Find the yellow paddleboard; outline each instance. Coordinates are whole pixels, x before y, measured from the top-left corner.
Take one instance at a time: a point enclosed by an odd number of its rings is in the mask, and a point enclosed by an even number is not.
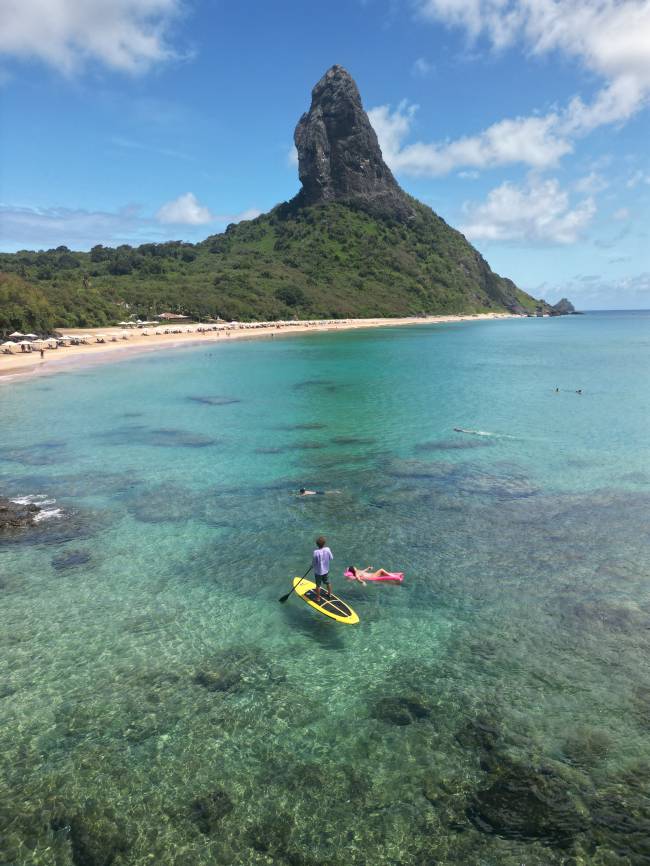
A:
[[[319,612],[339,622],[347,624],[355,624],[359,622],[359,617],[348,605],[334,594],[329,596],[324,588],[321,588],[321,597],[320,604],[316,604],[315,597],[316,583],[296,576],[293,583],[295,591],[306,603]]]

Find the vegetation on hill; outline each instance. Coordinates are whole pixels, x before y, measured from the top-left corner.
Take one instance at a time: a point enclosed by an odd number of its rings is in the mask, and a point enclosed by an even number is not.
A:
[[[466,239],[425,206],[412,199],[417,218],[407,223],[373,216],[354,204],[330,203],[301,208],[287,203],[256,219],[227,227],[226,231],[195,245],[179,241],[112,248],[97,245],[88,252],[71,252],[66,246],[46,251],[0,254],[0,331],[25,330],[43,331],[58,327],[103,326],[133,315],[149,319],[167,310],[202,319],[210,317],[244,320],[267,320],[293,318],[328,318],[467,313],[511,309],[534,310],[538,302],[492,271]]]

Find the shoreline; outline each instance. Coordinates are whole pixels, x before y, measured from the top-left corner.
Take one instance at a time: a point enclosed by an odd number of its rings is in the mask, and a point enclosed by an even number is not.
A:
[[[53,350],[47,349],[43,360],[35,352],[0,355],[0,384],[42,375],[50,375],[100,363],[123,360],[152,352],[211,343],[227,344],[235,340],[282,337],[287,335],[397,326],[441,324],[469,321],[518,318],[515,314],[501,313],[476,314],[402,318],[392,319],[353,319],[285,324],[265,323],[251,323],[250,327],[242,326],[197,334],[195,329],[201,325],[182,325],[181,333],[157,334],[150,327],[146,336],[142,330],[130,331],[128,340],[110,341],[113,336],[120,337],[124,332],[124,328],[112,327],[85,329],[66,329],[64,333],[74,336],[94,336],[100,333],[109,338],[109,342],[72,346],[63,346]]]

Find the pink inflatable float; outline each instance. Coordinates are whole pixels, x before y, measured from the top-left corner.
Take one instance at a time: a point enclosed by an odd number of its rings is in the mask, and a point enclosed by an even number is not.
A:
[[[390,572],[387,574],[374,576],[361,573],[360,576],[363,580],[373,582],[381,582],[402,583],[405,574],[401,572]],[[350,571],[346,570],[343,575],[349,579],[356,579],[354,574]]]

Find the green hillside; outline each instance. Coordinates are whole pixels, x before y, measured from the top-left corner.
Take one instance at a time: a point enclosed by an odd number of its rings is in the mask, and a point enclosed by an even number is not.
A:
[[[229,226],[226,232],[194,245],[178,241],[111,248],[96,246],[89,253],[73,252],[64,247],[46,251],[0,254],[0,270],[6,274],[0,282],[0,331],[107,325],[134,314],[147,319],[169,309],[198,318],[217,317],[244,320],[393,316],[494,311],[518,307],[532,311],[538,302],[515,287],[511,281],[498,277],[468,242],[427,207],[411,199],[417,217],[406,224],[372,216],[353,204],[331,203],[302,208],[286,203],[254,220]]]

